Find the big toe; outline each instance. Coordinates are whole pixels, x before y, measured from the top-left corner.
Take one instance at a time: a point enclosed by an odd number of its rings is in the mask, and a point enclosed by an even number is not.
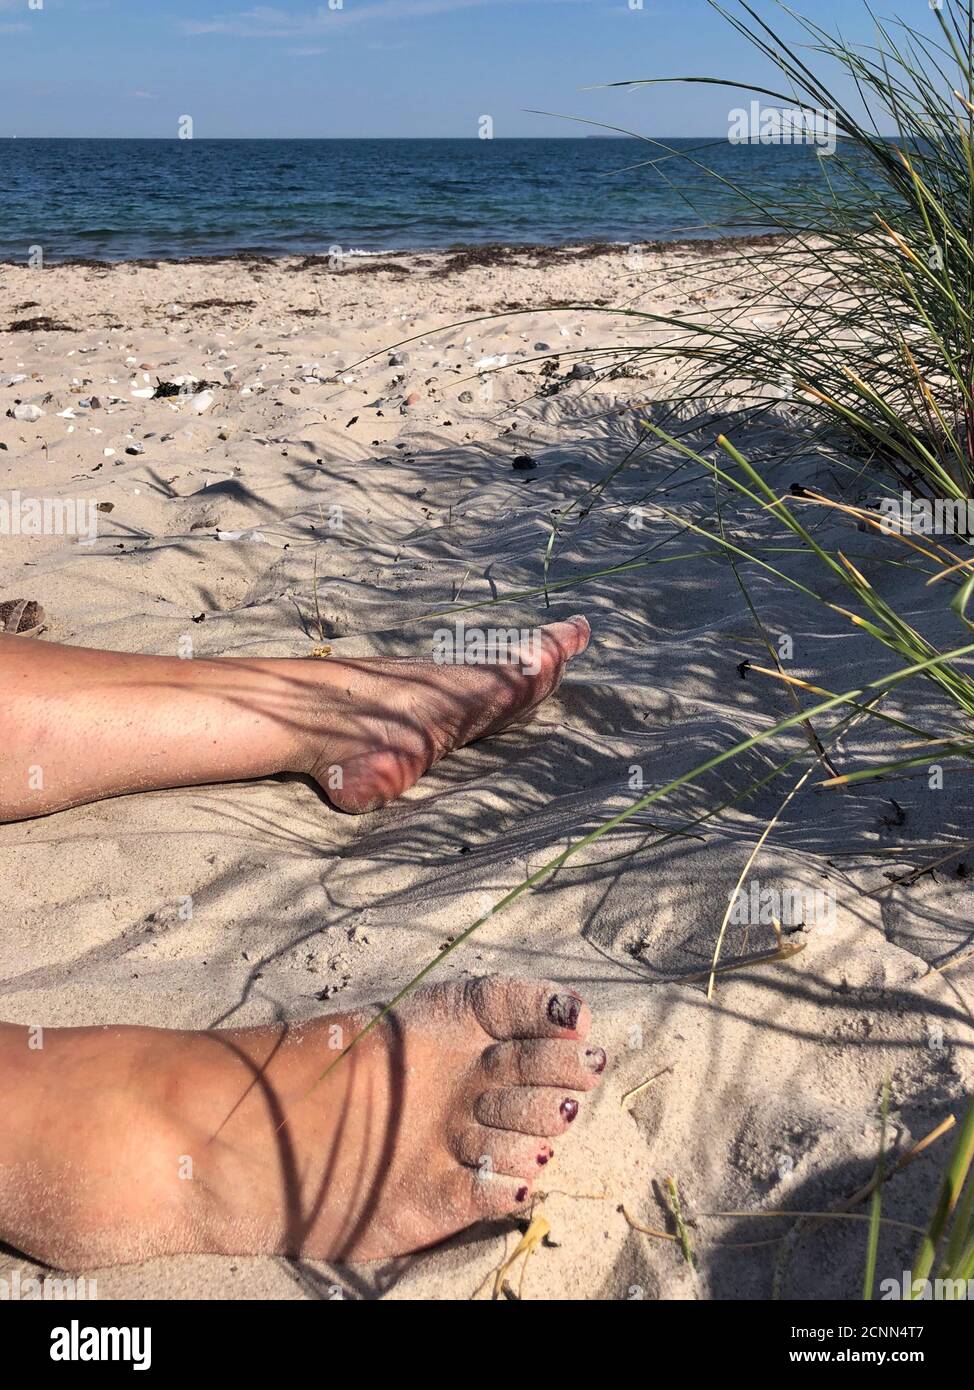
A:
[[[549,981],[526,981],[497,975],[477,978],[468,984],[468,1000],[482,1028],[495,1039],[540,1038],[581,1040],[587,1035],[591,1022],[591,1013],[586,1003],[576,991]]]
[[[556,647],[560,660],[567,661],[584,651],[588,646],[591,635],[591,629],[587,619],[581,615],[574,615],[568,619],[545,625],[541,630],[544,639]]]

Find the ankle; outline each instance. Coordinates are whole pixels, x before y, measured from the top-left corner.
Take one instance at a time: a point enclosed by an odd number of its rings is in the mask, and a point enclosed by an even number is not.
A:
[[[172,1251],[206,1248],[200,1194],[181,1178],[180,1162],[187,1152],[189,1135],[164,1098],[175,1082],[169,1067],[156,1065],[157,1040],[170,1036],[139,1028],[39,1030],[5,1027],[0,1034],[0,1060],[8,1119],[0,1145],[0,1238],[45,1262],[65,1270],[128,1262]]]
[[[325,782],[338,731],[347,723],[354,711],[352,666],[340,661],[300,658],[268,660],[260,665],[267,682],[265,708],[274,711],[278,727],[279,771],[297,773]]]

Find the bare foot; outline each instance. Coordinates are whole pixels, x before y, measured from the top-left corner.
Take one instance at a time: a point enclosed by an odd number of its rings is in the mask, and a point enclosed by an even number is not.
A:
[[[320,1079],[370,1016],[334,1015],[297,1026],[195,1033],[130,1028],[50,1030],[40,1050],[29,1047],[27,1028],[0,1027],[0,1067],[7,1119],[0,1137],[0,1239],[59,1267],[90,1267],[175,1252],[284,1253],[336,1260],[390,1257],[430,1245],[481,1219],[501,1217],[521,1207],[578,1113],[580,1096],[595,1086],[607,1060],[602,1049],[585,1043],[591,1015],[579,995],[555,984],[488,977],[418,989]]]
[[[0,631],[0,708],[3,712],[3,756],[0,760],[0,822],[27,819],[108,797],[136,792],[301,772],[315,777],[336,807],[355,813],[374,809],[412,786],[429,767],[452,749],[498,730],[543,700],[557,687],[567,662],[586,647],[591,632],[580,616],[531,631],[526,659],[506,664],[463,665],[421,661],[147,657],[20,640]]]
[[[585,617],[577,616],[536,629],[538,652],[530,673],[518,665],[441,665],[434,662],[370,661],[343,663],[343,691],[329,685],[327,723],[331,732],[326,749],[314,759],[310,771],[336,807],[354,813],[371,811],[405,792],[435,763],[455,749],[500,730],[547,698],[559,685],[568,662],[587,648],[591,630]]]

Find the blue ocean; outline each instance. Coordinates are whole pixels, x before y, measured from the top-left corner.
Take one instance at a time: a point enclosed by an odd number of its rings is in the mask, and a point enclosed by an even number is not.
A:
[[[41,246],[45,260],[167,258],[252,252],[268,255],[327,252],[330,247],[376,252],[488,244],[574,244],[601,241],[630,243],[765,232],[774,228],[757,220],[747,198],[730,184],[774,202],[823,182],[818,153],[809,145],[739,145],[720,138],[663,140],[675,153],[633,138],[538,139],[180,140],[42,139],[0,139],[0,260],[26,260],[30,246]],[[696,164],[712,169],[729,183],[708,179]]]

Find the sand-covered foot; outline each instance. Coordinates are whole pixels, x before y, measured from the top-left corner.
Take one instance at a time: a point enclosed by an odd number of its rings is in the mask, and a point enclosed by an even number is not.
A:
[[[40,1052],[28,1049],[25,1028],[0,1031],[9,1117],[0,1146],[0,1238],[54,1265],[78,1267],[129,1261],[175,1252],[286,1253],[337,1260],[396,1256],[430,1245],[482,1219],[498,1218],[522,1208],[607,1063],[604,1051],[586,1042],[590,1012],[576,992],[556,984],[487,977],[418,989],[327,1071],[373,1014],[326,1016],[298,1026],[192,1033],[144,1029],[51,1029]]]
[[[373,810],[410,788],[436,762],[454,749],[498,731],[548,697],[559,685],[568,662],[587,647],[591,632],[586,618],[578,616],[535,629],[530,636],[526,662],[474,665],[427,662],[348,662],[341,665],[346,678],[341,691],[329,684],[328,728],[342,730],[313,761],[311,772],[338,808],[355,813]]]
[[[602,1049],[586,1044],[590,1013],[578,994],[555,984],[487,977],[418,989],[343,1058],[318,1088],[313,1082],[333,1060],[336,1024],[346,1044],[363,1020],[320,1019],[285,1041],[263,1074],[260,1090],[220,1136],[228,1147],[219,1182],[220,1201],[229,1207],[216,1235],[219,1247],[235,1251],[256,1218],[275,1231],[275,1248],[333,1259],[367,1259],[403,1254],[438,1241],[479,1220],[501,1217],[524,1205],[554,1153],[554,1143],[570,1129],[585,1093],[595,1085],[607,1062]],[[279,1134],[269,1133],[273,1114],[285,1121]]]

